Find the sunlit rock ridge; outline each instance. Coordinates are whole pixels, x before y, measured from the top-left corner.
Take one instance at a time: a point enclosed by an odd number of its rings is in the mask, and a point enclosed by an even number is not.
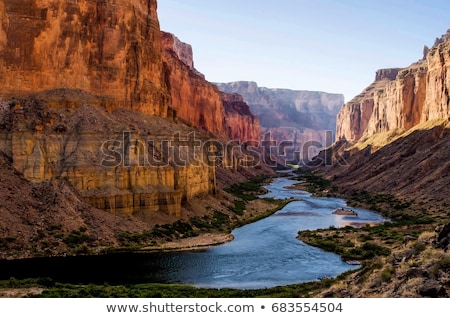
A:
[[[450,44],[447,34],[436,40],[435,45],[430,49],[425,50],[426,56],[422,59],[405,68],[385,69],[377,71],[375,81],[360,94],[343,106],[338,115],[336,135],[338,139],[345,139],[352,142],[360,141],[362,137],[367,138],[380,133],[396,132],[398,134],[420,124],[439,119],[447,119],[450,111],[449,107],[449,96],[450,80],[448,74],[450,63]]]

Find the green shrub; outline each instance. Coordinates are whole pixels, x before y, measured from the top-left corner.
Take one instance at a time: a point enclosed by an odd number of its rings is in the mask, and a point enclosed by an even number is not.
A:
[[[444,257],[444,258],[435,263],[432,269],[431,273],[433,277],[437,278],[439,274],[440,269],[441,270],[445,272],[450,272],[450,257]]]
[[[214,212],[213,218],[211,222],[212,226],[216,228],[221,228],[225,225],[228,225],[229,221],[229,217],[228,215],[216,210]]]
[[[383,282],[390,282],[395,272],[395,269],[391,266],[390,266],[386,268],[380,273],[380,277]]]
[[[259,175],[250,179],[246,182],[238,184],[235,184],[224,190],[245,201],[251,201],[257,199],[259,194],[267,192],[263,190],[262,185],[271,177],[263,175]]]
[[[78,231],[72,231],[70,234],[63,239],[63,242],[70,247],[74,247],[80,245],[89,240],[89,236],[85,234],[83,234]]]
[[[244,201],[240,200],[235,200],[234,203],[234,207],[230,208],[231,211],[238,215],[242,216],[244,213],[246,207],[246,203]]]

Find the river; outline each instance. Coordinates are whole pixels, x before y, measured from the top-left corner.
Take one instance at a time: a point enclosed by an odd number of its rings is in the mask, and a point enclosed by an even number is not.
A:
[[[298,231],[341,226],[346,222],[380,222],[384,220],[380,215],[370,211],[353,208],[359,216],[339,216],[331,213],[338,208],[348,208],[344,199],[314,197],[307,192],[285,188],[297,182],[284,178],[278,178],[266,187],[270,192],[263,196],[279,199],[292,198],[299,200],[290,203],[271,216],[233,231],[235,239],[229,243],[198,252],[154,253],[125,253],[109,255],[76,257],[32,259],[6,262],[0,262],[0,278],[51,277],[57,281],[75,283],[98,283],[125,284],[158,282],[163,283],[180,283],[209,288],[257,289],[313,281],[323,277],[334,277],[345,271],[357,268],[342,261],[339,256],[305,244],[296,239]]]

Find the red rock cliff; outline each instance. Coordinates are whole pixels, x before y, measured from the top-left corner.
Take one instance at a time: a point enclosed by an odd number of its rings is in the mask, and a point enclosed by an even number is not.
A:
[[[399,132],[410,129],[421,122],[421,113],[424,103],[427,91],[426,87],[427,67],[425,63],[420,63],[399,71],[395,80],[387,82],[384,88],[375,92],[374,97],[374,110],[368,124],[366,131],[368,136],[380,133],[398,130]]]
[[[447,118],[450,114],[450,100],[449,96],[450,86],[450,30],[443,37],[446,41],[435,46],[431,49],[427,56],[428,71],[427,72],[427,91],[425,104],[422,110],[422,121],[441,118]]]
[[[215,85],[205,80],[204,76],[195,69],[192,54],[192,50],[191,46],[182,42],[171,33],[161,32],[163,51],[164,66],[167,86],[170,93],[171,105],[177,112],[177,116],[195,127],[208,131],[225,138],[229,138],[242,141],[253,140],[259,140],[259,122],[251,113],[247,104],[245,104],[242,98],[231,97],[221,93]]]
[[[8,157],[12,166],[28,180],[35,183],[63,178],[69,182],[90,205],[116,214],[139,215],[152,218],[157,211],[180,217],[182,200],[190,200],[199,195],[206,195],[215,191],[215,168],[207,165],[202,150],[178,146],[184,142],[173,134],[180,133],[184,139],[193,129],[165,119],[174,115],[169,105],[170,97],[163,68],[161,39],[155,0],[75,1],[49,0],[24,0],[12,1],[0,0],[0,75],[2,82],[0,89],[0,151]],[[163,142],[169,142],[175,153],[168,152]],[[114,156],[118,160],[112,165],[103,163]],[[113,148],[106,147],[112,141]],[[222,107],[220,98],[217,103]]]
[[[161,116],[166,116],[168,98],[162,75],[161,43],[156,0],[78,1],[48,0],[0,0],[0,75],[2,82],[0,92],[9,94],[34,92],[59,88],[76,88],[94,94],[110,97],[114,102],[108,106],[112,108],[121,107]]]
[[[416,63],[405,69],[390,69],[377,71],[376,81],[367,88],[359,95],[343,106],[337,117],[337,138],[344,139],[353,142],[360,140],[363,136],[369,137],[375,134],[396,131],[400,132],[411,128],[421,122],[421,114],[424,104],[427,91],[427,66],[425,62]]]
[[[166,82],[170,95],[171,105],[177,112],[177,116],[195,127],[218,134],[223,134],[225,131],[225,124],[224,120],[225,114],[219,92],[215,86],[207,81],[191,68],[190,63],[186,64],[180,57],[174,47],[175,40],[170,39],[175,37],[170,34],[162,32],[161,35],[163,39],[164,48],[163,53]]]
[[[162,50],[156,0],[74,1],[50,0],[0,0],[0,75],[2,82],[0,89],[0,152],[6,155],[12,166],[28,180],[35,183],[62,178],[68,181],[89,205],[117,214],[133,215],[138,214],[152,219],[157,211],[180,217],[181,213],[181,202],[216,192],[215,165],[210,165],[204,151],[185,140],[194,129],[167,119],[176,117],[170,103],[188,124],[227,139],[230,123],[233,137],[245,138],[252,133],[251,116],[235,112],[229,121],[219,92],[215,85],[207,82],[193,67],[191,47],[174,38],[164,41],[166,49]],[[206,144],[209,134],[199,133],[197,137]],[[114,164],[106,164],[110,158],[115,159]]]
[[[260,140],[260,131],[259,120],[251,112],[247,103],[245,103],[242,96],[238,94],[233,94],[221,93],[221,96],[226,114],[226,123],[228,132],[227,133],[230,138],[234,140],[238,140],[244,142],[252,142],[257,144]]]
[[[426,50],[427,54],[425,58],[404,69],[389,69],[377,71],[376,81],[350,102],[344,105],[337,117],[337,137],[346,139],[352,142],[358,141],[363,137],[370,137],[378,133],[389,133],[397,134],[430,120],[441,119],[448,119],[450,114],[450,99],[449,95],[450,85],[450,47],[449,32],[440,39],[437,39],[434,46],[430,50]]]

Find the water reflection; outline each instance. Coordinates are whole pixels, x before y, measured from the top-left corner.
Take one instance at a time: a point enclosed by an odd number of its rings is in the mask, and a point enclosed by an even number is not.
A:
[[[299,201],[292,202],[272,216],[233,231],[235,241],[200,252],[164,253],[132,253],[100,256],[40,259],[9,262],[0,262],[1,278],[39,276],[53,277],[58,280],[76,283],[103,283],[120,284],[158,282],[191,284],[199,287],[253,289],[270,287],[312,281],[324,276],[335,276],[356,266],[342,262],[339,256],[307,245],[296,239],[298,230],[325,228],[331,226],[338,226],[347,221],[360,223],[369,222],[379,222],[383,220],[378,214],[363,209],[352,209],[359,213],[357,217],[342,216],[331,214],[336,208],[347,208],[345,200],[334,198],[317,198],[304,191],[285,189],[296,182],[283,178],[279,178],[266,188],[271,192],[263,196],[281,199],[293,197]]]

